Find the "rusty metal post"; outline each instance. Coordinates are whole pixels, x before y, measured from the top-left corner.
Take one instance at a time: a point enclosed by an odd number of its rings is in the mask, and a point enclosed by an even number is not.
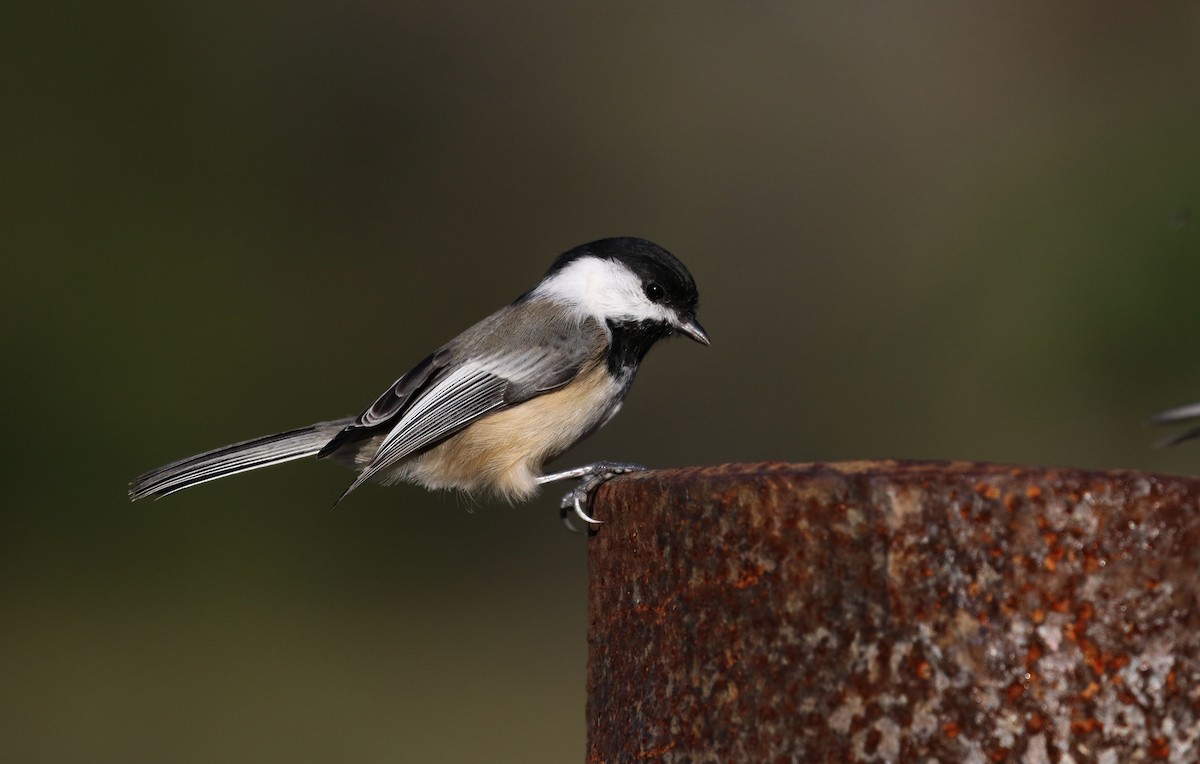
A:
[[[614,480],[599,489],[593,511],[606,522],[589,542],[588,762],[722,762],[839,761],[1065,762],[1200,761],[1200,480],[1131,472],[1049,469],[966,463],[863,462],[801,465],[768,463],[656,472]]]

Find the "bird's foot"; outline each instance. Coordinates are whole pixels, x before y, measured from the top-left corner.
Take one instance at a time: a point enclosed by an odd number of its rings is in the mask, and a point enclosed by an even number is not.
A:
[[[585,522],[586,531],[590,533],[603,522],[591,516],[588,511],[591,500],[591,495],[600,485],[616,476],[646,470],[644,466],[636,464],[605,461],[596,463],[541,477],[538,482],[543,483],[569,479],[580,479],[576,487],[565,495],[560,503],[560,517],[567,528],[574,532],[584,532],[572,522],[573,517]]]

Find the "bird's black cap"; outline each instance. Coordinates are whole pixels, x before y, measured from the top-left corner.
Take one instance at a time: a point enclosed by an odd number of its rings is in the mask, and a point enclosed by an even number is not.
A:
[[[622,263],[637,275],[644,284],[657,283],[664,291],[662,302],[682,315],[694,316],[698,305],[698,292],[693,277],[685,266],[677,258],[664,248],[648,240],[635,237],[613,237],[598,240],[578,246],[561,254],[550,267],[546,275],[551,276],[576,260],[589,256],[606,259]]]

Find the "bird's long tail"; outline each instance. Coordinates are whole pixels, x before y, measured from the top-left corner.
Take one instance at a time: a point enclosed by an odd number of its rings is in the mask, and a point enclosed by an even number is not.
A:
[[[243,472],[302,458],[316,456],[331,439],[354,420],[347,418],[312,425],[227,446],[166,465],[140,476],[131,483],[129,493],[131,499],[136,500],[152,496],[161,497],[203,483]]]

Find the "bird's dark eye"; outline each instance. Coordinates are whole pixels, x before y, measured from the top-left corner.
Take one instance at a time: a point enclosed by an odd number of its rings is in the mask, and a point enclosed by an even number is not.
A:
[[[665,289],[656,282],[650,282],[644,286],[644,293],[649,300],[656,303],[661,302],[665,297]]]

